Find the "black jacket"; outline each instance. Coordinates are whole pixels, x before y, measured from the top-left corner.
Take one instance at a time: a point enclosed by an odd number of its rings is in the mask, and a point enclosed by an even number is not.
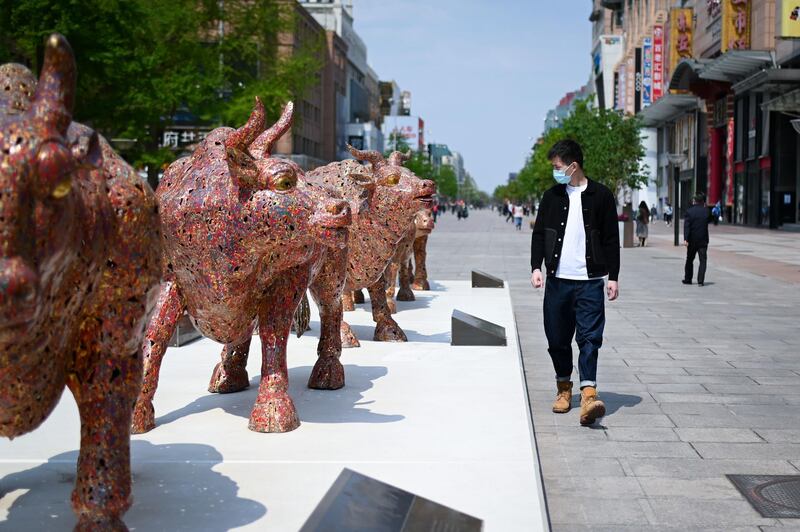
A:
[[[685,217],[684,226],[684,240],[689,243],[695,245],[708,245],[709,241],[709,237],[708,226],[712,216],[710,211],[706,206],[699,204],[695,204],[688,209]]]
[[[598,278],[608,275],[610,281],[617,281],[620,267],[620,248],[616,201],[613,194],[607,187],[589,179],[587,187],[581,194],[581,199],[586,240],[586,264],[589,278]],[[543,194],[534,227],[531,249],[531,262],[532,270],[540,269],[544,259],[549,277],[554,275],[558,268],[569,209],[569,199],[565,185],[555,185]]]

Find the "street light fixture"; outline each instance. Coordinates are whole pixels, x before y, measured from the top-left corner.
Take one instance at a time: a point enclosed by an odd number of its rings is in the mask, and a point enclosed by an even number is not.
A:
[[[673,154],[671,153],[666,155],[669,162],[673,167],[674,194],[673,199],[675,204],[673,210],[674,244],[675,246],[679,246],[679,236],[680,204],[680,167],[687,159],[686,154],[682,153]]]

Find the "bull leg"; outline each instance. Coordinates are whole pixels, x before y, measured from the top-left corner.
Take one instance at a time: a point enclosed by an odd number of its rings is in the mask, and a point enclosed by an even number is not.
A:
[[[348,290],[343,293],[341,297],[343,309],[344,313],[345,312],[355,311],[354,293]]]
[[[395,314],[397,311],[394,299],[395,293],[395,285],[400,267],[399,262],[393,261],[387,269],[385,274],[386,278],[386,287],[385,294],[387,306],[391,314]]]
[[[157,389],[161,364],[169,341],[185,308],[182,302],[177,286],[171,280],[161,283],[159,295],[155,310],[147,327],[141,348],[144,359],[144,376],[139,396],[135,404],[131,426],[131,433],[136,434],[148,432],[155,427],[154,407],[152,402]]]
[[[296,429],[300,424],[293,401],[288,393],[288,372],[286,356],[286,347],[294,312],[308,286],[308,269],[297,268],[288,272],[278,280],[267,290],[258,315],[260,337],[262,345],[262,358],[261,379],[257,398],[250,417],[248,429],[258,432],[286,432]]]
[[[415,301],[415,297],[413,292],[410,287],[410,267],[409,260],[403,259],[401,262],[399,276],[399,281],[400,287],[397,294],[397,301]]]
[[[346,273],[346,255],[342,257],[343,253],[330,250],[326,260],[310,287],[311,293],[319,308],[321,323],[320,339],[318,345],[318,359],[309,378],[308,387],[316,389],[338,389],[343,387],[345,383],[344,369],[340,361],[342,349],[342,343],[340,333],[343,320],[343,313],[341,303],[341,294],[343,290]]]
[[[253,331],[255,323],[248,329],[245,336],[239,341],[226,344],[223,349],[220,362],[214,368],[208,389],[209,393],[234,393],[246,389],[249,385],[249,379],[246,368]]]
[[[426,251],[428,236],[426,235],[415,239],[413,246],[415,265],[415,274],[414,281],[412,285],[412,290],[430,290],[430,285],[428,281],[426,266]]]
[[[372,305],[373,318],[376,323],[374,337],[374,341],[403,342],[407,341],[406,335],[392,317],[386,302],[385,293],[386,286],[385,273],[375,283],[368,287]]]
[[[364,304],[366,300],[362,290],[358,289],[353,291],[353,300],[355,304]]]

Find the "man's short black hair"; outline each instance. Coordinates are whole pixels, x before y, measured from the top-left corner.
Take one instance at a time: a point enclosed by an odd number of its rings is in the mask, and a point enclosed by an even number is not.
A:
[[[701,204],[705,203],[706,198],[704,194],[703,193],[699,193],[695,195],[693,199],[695,204]]]
[[[555,157],[559,157],[565,164],[569,165],[576,162],[582,169],[584,164],[583,153],[581,147],[578,143],[570,139],[565,139],[555,143],[548,153],[547,157],[551,162]]]

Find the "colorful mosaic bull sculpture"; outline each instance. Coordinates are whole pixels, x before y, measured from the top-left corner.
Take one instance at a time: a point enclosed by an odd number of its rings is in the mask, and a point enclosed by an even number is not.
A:
[[[258,395],[247,426],[257,432],[286,432],[300,425],[288,388],[286,346],[295,309],[322,266],[328,250],[341,252],[346,246],[351,214],[347,203],[328,194],[323,188],[305,185],[302,171],[294,162],[269,156],[274,143],[290,128],[293,108],[290,102],[277,124],[265,131],[265,111],[259,99],[250,118],[241,129],[218,128],[211,132],[191,156],[176,161],[168,168],[158,190],[164,246],[164,280],[156,310],[148,327],[143,348],[145,355],[145,373],[142,391],[134,413],[133,432],[145,432],[155,427],[152,401],[157,387],[160,365],[177,320],[186,309],[196,327],[206,336],[225,345],[221,361],[214,370],[208,390],[223,393],[239,391],[249,385],[245,366],[252,333],[257,322],[262,346],[262,369]],[[343,381],[337,323],[331,334],[323,334],[320,343],[320,357],[314,371],[318,380]],[[318,295],[326,290],[341,293],[341,287],[318,284],[311,291]]]
[[[410,264],[413,258],[416,241],[422,238],[427,238],[434,228],[432,212],[426,208],[415,213],[414,220],[400,244],[391,264],[387,270],[387,302],[393,314],[397,310],[394,302],[395,290],[395,279],[399,285],[396,297],[397,301],[414,301],[415,297],[411,285],[414,280],[413,266]]]
[[[159,225],[155,197],[145,182],[91,129],[71,121],[75,95],[76,68],[72,50],[64,37],[56,34],[47,39],[43,66],[38,84],[28,70],[18,65],[0,66],[0,321],[0,436],[15,437],[37,428],[54,409],[66,385],[77,402],[81,423],[81,442],[72,505],[78,516],[77,530],[126,530],[121,518],[132,502],[129,450],[132,407],[140,388],[142,372],[141,339],[156,295],[160,271]]]

